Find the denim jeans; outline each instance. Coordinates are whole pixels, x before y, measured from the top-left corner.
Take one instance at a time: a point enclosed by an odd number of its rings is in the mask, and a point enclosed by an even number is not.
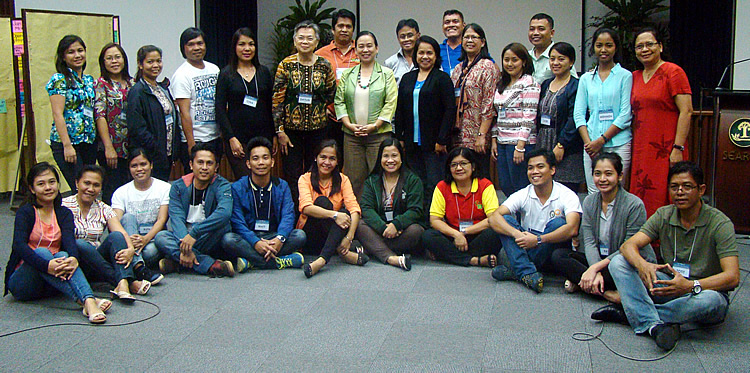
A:
[[[234,233],[227,233],[222,240],[222,247],[227,254],[234,257],[241,257],[247,259],[252,268],[257,269],[277,269],[275,260],[267,260],[247,241],[238,234]],[[279,251],[276,255],[277,257],[286,256],[299,250],[304,246],[306,239],[305,231],[298,229],[293,229]],[[277,232],[269,232],[258,235],[263,239],[272,239],[277,236]]]
[[[199,264],[193,265],[192,270],[200,274],[207,274],[210,268],[216,260],[215,257],[223,257],[225,256],[221,249],[221,245],[223,237],[231,233],[224,234],[217,232],[212,232],[202,236],[197,240],[192,250]],[[156,235],[154,240],[158,249],[165,258],[169,258],[178,263],[180,259],[180,243],[181,237],[176,237],[173,232],[163,230]],[[196,249],[199,242],[202,251]]]
[[[76,243],[78,247],[81,267],[89,280],[103,280],[116,287],[118,282],[123,279],[134,280],[133,268],[138,261],[144,261],[140,256],[134,256],[130,265],[126,269],[124,264],[118,264],[115,259],[115,255],[122,250],[127,249],[127,244],[123,235],[119,232],[112,232],[106,238],[98,247],[82,239],[77,239]]]
[[[69,280],[63,280],[54,276],[39,271],[27,263],[24,263],[12,273],[8,280],[8,288],[16,300],[23,301],[37,299],[51,296],[56,293],[53,289],[61,292],[73,300],[83,303],[88,298],[93,297],[93,293],[87,280],[80,268],[76,269]],[[53,255],[47,248],[36,248],[35,253],[46,260],[51,260],[54,258],[64,258],[69,256],[66,252],[61,251]]]
[[[706,324],[714,324],[723,322],[728,311],[729,301],[727,293],[710,290],[704,290],[696,295],[690,293],[677,297],[654,297],[650,296],[637,271],[622,255],[617,255],[612,258],[608,268],[616,284],[622,300],[622,304],[630,324],[635,332],[639,334],[647,332],[652,326],[665,323],[674,323],[681,324],[691,322],[696,322]],[[659,280],[668,280],[674,277],[661,272],[656,272]]]
[[[146,265],[153,268],[158,266],[158,262],[161,258],[161,254],[157,248],[154,237],[152,241],[145,245],[139,256],[140,260],[138,261],[144,261]],[[138,234],[138,224],[136,216],[132,214],[125,213],[121,219],[122,226],[129,235]],[[138,263],[137,262],[134,258],[134,263]]]
[[[502,246],[505,250],[514,273],[518,278],[538,272],[548,260],[555,248],[570,247],[570,241],[566,241],[558,243],[543,243],[534,248],[527,250],[520,247],[512,236],[501,235]],[[564,217],[558,217],[549,221],[546,225],[543,232],[539,232],[529,229],[531,233],[539,235],[546,234],[555,231],[567,223]],[[511,226],[521,231],[525,231],[513,216],[507,215],[503,216]]]
[[[517,191],[526,187],[529,183],[527,172],[526,162],[516,165],[513,161],[514,152],[516,145],[510,144],[497,144],[497,160],[496,165],[498,176],[498,182],[503,193],[507,197]],[[536,145],[527,144],[524,149],[528,152],[532,151]]]

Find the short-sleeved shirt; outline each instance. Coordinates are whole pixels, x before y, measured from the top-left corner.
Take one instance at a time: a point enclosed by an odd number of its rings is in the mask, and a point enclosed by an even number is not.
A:
[[[169,183],[152,177],[152,184],[150,188],[144,191],[139,190],[135,187],[134,180],[122,186],[115,191],[112,197],[112,208],[121,210],[125,213],[135,215],[138,224],[139,234],[145,234],[151,229],[157,220],[160,207],[169,204],[169,194],[171,186]]]
[[[69,69],[74,81],[73,86],[69,87],[64,75],[60,73],[55,73],[45,87],[49,96],[60,95],[65,98],[63,114],[68,135],[72,145],[83,143],[93,144],[96,138],[96,132],[94,122],[94,103],[95,97],[94,80],[92,76],[84,74],[80,78],[75,71]],[[55,123],[53,121],[50,133],[50,141],[55,142],[61,142]],[[90,115],[85,115],[90,112]]]
[[[386,59],[383,65],[389,68],[394,72],[394,76],[398,85],[402,76],[406,73],[413,70],[418,69],[418,67],[414,65],[411,56],[405,56],[401,48],[399,51],[393,55]]]
[[[76,239],[83,239],[95,246],[99,246],[99,241],[107,225],[107,221],[116,216],[114,210],[108,205],[99,200],[95,200],[92,204],[90,208],[87,216],[82,216],[80,208],[75,194],[62,199],[62,206],[67,207],[73,213],[75,226],[75,235]]]
[[[442,63],[441,66],[441,70],[451,75],[456,66],[458,66],[460,62],[459,59],[461,55],[462,51],[462,44],[460,44],[455,48],[451,48],[448,44],[446,38],[440,45],[440,54]]]
[[[472,220],[472,224],[476,224],[487,218],[491,214],[499,207],[497,195],[492,182],[484,178],[478,179],[473,179],[470,192],[466,195],[461,194],[458,189],[455,181],[449,185],[444,181],[440,181],[437,185],[434,191],[429,215],[445,219],[446,223],[454,229],[459,229],[459,222]]]
[[[305,207],[313,205],[315,200],[321,196],[328,198],[332,203],[334,211],[339,211],[344,205],[350,214],[356,212],[361,214],[361,209],[354,194],[350,180],[346,175],[341,174],[341,188],[339,192],[333,195],[329,195],[332,187],[332,182],[325,186],[319,184],[320,194],[313,189],[311,181],[311,173],[307,172],[300,177],[298,181],[299,197],[299,211],[302,212]],[[304,213],[301,213],[296,227],[298,229],[302,229],[306,223],[307,217]]]
[[[94,106],[94,115],[95,119],[102,118],[106,120],[108,126],[108,130],[112,145],[119,158],[127,158],[128,154],[127,150],[128,146],[127,136],[128,136],[126,117],[127,99],[127,95],[129,90],[133,84],[131,80],[123,84],[100,77],[95,84],[95,92],[96,96]],[[104,149],[100,142],[100,150]]]
[[[336,74],[336,82],[340,79],[341,75],[345,70],[358,65],[360,62],[359,58],[356,53],[355,44],[353,40],[351,46],[346,53],[342,53],[340,49],[337,48],[333,40],[329,45],[322,47],[315,52],[315,54],[326,59],[330,63],[333,70]]]
[[[564,218],[567,214],[575,212],[581,214],[583,213],[579,198],[572,190],[553,180],[553,187],[550,195],[546,202],[542,204],[532,184],[514,193],[501,204],[510,210],[511,216],[519,212],[521,216],[521,226],[525,229],[531,229],[538,232],[543,232],[546,225],[549,221],[560,216]]]
[[[732,256],[739,256],[733,224],[729,218],[716,208],[703,204],[695,224],[688,229],[684,228],[680,222],[679,212],[675,205],[670,205],[659,208],[647,221],[639,231],[649,236],[652,240],[659,239],[661,255],[665,262],[671,264],[677,262],[690,265],[690,279],[702,279],[722,272],[720,259]]]
[[[216,84],[220,70],[217,66],[204,60],[204,69],[198,69],[186,61],[175,71],[171,81],[170,90],[174,99],[190,99],[190,115],[193,126],[193,134],[195,141],[208,142],[216,139],[221,135],[215,117],[215,94]],[[182,142],[187,141],[182,133]]]

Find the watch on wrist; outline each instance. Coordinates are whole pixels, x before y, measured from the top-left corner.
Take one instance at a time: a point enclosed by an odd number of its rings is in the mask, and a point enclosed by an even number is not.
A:
[[[338,211],[337,213],[336,211],[332,217],[333,220],[336,220],[338,215]]]
[[[283,235],[277,235],[276,238],[278,238],[281,243],[285,243],[286,239]]]
[[[673,148],[678,150],[683,151],[685,150],[685,146],[683,145],[673,144]]]
[[[695,295],[699,294],[702,290],[702,286],[700,284],[699,280],[694,280],[693,284],[692,293]]]
[[[282,125],[280,126],[276,129],[276,133],[278,133],[276,134],[284,132],[284,126]]]
[[[541,245],[542,244],[542,240],[541,235],[537,235],[537,245]]]

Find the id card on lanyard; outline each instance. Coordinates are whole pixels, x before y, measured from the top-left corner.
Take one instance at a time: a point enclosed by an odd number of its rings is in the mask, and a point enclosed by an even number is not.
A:
[[[454,200],[455,200],[458,217],[459,225],[459,232],[465,233],[466,229],[473,225],[473,218],[475,202],[475,196],[474,192],[469,192],[472,194],[471,215],[470,220],[462,220],[461,215],[460,208],[458,202],[458,196],[454,194]]]
[[[251,191],[253,197],[255,213],[256,220],[254,228],[255,231],[261,231],[268,232],[270,229],[270,214],[272,203],[272,194],[269,189],[269,198],[267,215],[264,217],[267,219],[260,219],[258,212],[258,202],[254,191]],[[248,177],[248,183],[251,184],[251,182]],[[250,189],[252,190],[253,186],[250,184]],[[262,189],[259,190],[263,193]]]
[[[676,239],[677,234],[676,227],[674,227],[674,255],[673,259],[672,268],[681,275],[687,279],[689,279],[690,275],[690,264],[692,257],[693,252],[698,233],[697,228],[695,229],[694,238],[691,247],[690,252],[687,263],[682,263],[677,261],[677,244]]]

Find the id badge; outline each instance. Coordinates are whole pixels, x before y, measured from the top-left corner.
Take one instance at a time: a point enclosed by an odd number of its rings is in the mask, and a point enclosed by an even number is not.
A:
[[[258,99],[255,97],[248,95],[246,95],[243,101],[243,104],[250,107],[254,107],[253,108],[257,106]]]
[[[303,104],[312,104],[313,96],[312,94],[308,93],[299,93],[298,96],[298,103]]]
[[[255,225],[255,231],[269,231],[270,227],[270,221],[268,220],[256,220]]]
[[[142,225],[138,227],[138,231],[140,235],[145,235],[149,233],[153,226],[151,225]]]
[[[498,118],[501,119],[505,119],[506,117],[506,109],[504,108],[498,111]]]
[[[393,211],[385,211],[385,217],[387,222],[392,222],[394,217],[393,214],[394,214]]]
[[[94,113],[92,108],[87,106],[84,106],[83,111],[83,115],[89,118],[93,118]]]
[[[339,81],[343,73],[347,68],[337,68],[336,71],[336,79]]]
[[[614,119],[614,113],[612,109],[609,109],[605,110],[600,110],[598,116],[599,121],[613,121]]]
[[[127,117],[126,112],[121,112],[119,115],[119,116],[122,121],[126,121],[127,119]]]
[[[540,121],[542,125],[546,126],[550,126],[551,124],[551,119],[549,115],[543,114]]]
[[[460,98],[461,93],[461,89],[459,88],[454,88],[454,97],[458,98],[459,96]]]
[[[690,264],[681,263],[677,262],[673,262],[672,267],[686,279],[690,277]]]
[[[463,221],[463,220],[459,222],[459,231],[464,234],[467,228],[472,226],[473,225],[473,221]]]
[[[608,246],[605,244],[601,242],[600,241],[599,246],[600,256],[605,257],[609,256],[610,252]]]
[[[172,125],[174,123],[174,119],[172,114],[167,114],[165,117],[165,121],[166,125]]]

